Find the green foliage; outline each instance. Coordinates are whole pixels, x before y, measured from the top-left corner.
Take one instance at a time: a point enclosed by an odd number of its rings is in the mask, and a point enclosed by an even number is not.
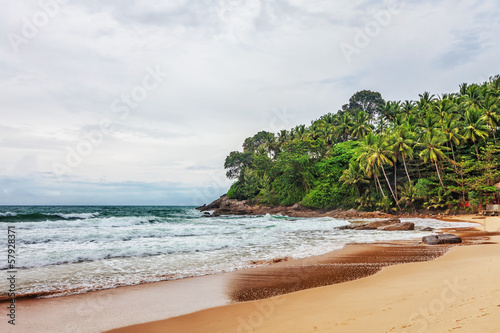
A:
[[[227,193],[228,198],[233,199],[237,199],[238,197],[236,191],[237,183],[233,183]]]
[[[380,198],[377,198],[377,192],[375,192],[375,194],[368,189],[362,194],[362,195],[357,197],[355,200],[356,206],[357,204],[357,209],[368,211],[372,210],[376,207],[376,203],[378,202]]]
[[[295,203],[300,202],[307,192],[311,189],[313,182],[313,177],[311,173],[312,164],[309,156],[296,153],[282,152],[275,163],[273,172],[276,176],[272,184],[272,186],[278,195],[279,204],[284,205],[292,205]]]
[[[395,211],[397,209],[393,207],[393,203],[390,197],[389,196],[385,196],[375,204],[376,208],[379,210],[381,210],[387,212]]]
[[[451,191],[446,191],[442,188],[437,188],[437,190],[433,191],[432,195],[428,196],[428,201],[424,202],[423,207],[429,209],[433,208],[436,209],[440,209],[445,208],[450,204],[451,196]]]
[[[428,179],[424,178],[420,178],[417,182],[415,186],[415,194],[417,198],[426,199],[428,198],[431,193],[431,190],[436,187],[436,183],[432,182]]]
[[[243,152],[231,152],[225,161],[226,177],[237,180],[227,193],[230,198],[257,200],[262,203],[272,205],[292,205],[299,202],[306,206],[321,209],[355,207],[366,210],[379,209],[392,212],[396,208],[414,211],[421,208],[438,209],[457,206],[469,200],[473,206],[493,201],[498,192],[493,185],[500,181],[500,150],[497,140],[500,127],[500,76],[495,76],[483,84],[461,84],[458,93],[438,96],[425,92],[415,101],[385,101],[379,93],[366,90],[355,93],[337,114],[329,113],[312,122],[310,126],[301,125],[275,134],[263,130],[243,142]]]
[[[237,151],[233,151],[227,156],[223,167],[227,170],[226,173],[227,178],[234,179],[241,178],[246,167],[248,167],[252,162],[253,158],[252,154],[246,153],[242,153]]]
[[[398,202],[401,204],[404,204],[405,209],[411,208],[414,212],[415,210],[415,204],[419,198],[419,194],[417,190],[416,186],[414,186],[413,182],[407,182],[399,188],[400,197]]]
[[[322,208],[339,207],[343,202],[343,196],[345,195],[342,190],[337,187],[336,184],[323,184],[316,186],[305,196],[301,203],[306,207],[317,208]]]
[[[230,199],[247,199],[243,196],[242,191],[243,187],[241,183],[238,181],[234,182],[228,191],[227,194]]]

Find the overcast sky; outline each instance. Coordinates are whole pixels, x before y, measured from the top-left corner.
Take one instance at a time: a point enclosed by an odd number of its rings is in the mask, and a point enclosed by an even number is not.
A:
[[[276,131],[311,122],[327,112],[335,112],[357,91],[365,89],[379,91],[386,100],[416,99],[425,90],[437,94],[457,91],[460,83],[482,82],[500,72],[500,3],[495,0],[474,1],[274,0],[110,0],[106,1],[88,0],[0,0],[0,87],[0,204],[127,204],[192,205],[210,201],[224,193],[231,183],[224,176],[223,161],[230,151],[240,149],[244,139],[260,130]]]

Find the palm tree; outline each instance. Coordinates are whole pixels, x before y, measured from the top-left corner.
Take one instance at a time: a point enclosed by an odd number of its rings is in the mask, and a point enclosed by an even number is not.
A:
[[[445,116],[444,121],[442,128],[443,133],[446,138],[446,143],[449,144],[452,152],[453,161],[456,162],[454,150],[453,146],[458,146],[464,138],[460,133],[458,120],[458,116],[453,114],[448,114],[450,115]]]
[[[386,140],[379,136],[376,136],[373,141],[373,144],[367,146],[363,146],[365,152],[359,157],[363,156],[366,158],[367,166],[374,169],[378,169],[382,170],[388,186],[399,210],[401,209],[391,185],[385,172],[384,167],[387,164],[391,166],[394,164],[391,160],[393,157],[392,153]]]
[[[465,96],[467,93],[468,85],[467,83],[463,83],[459,85],[459,96]]]
[[[353,185],[356,189],[359,197],[360,196],[361,196],[358,184],[368,183],[369,182],[365,179],[364,174],[359,163],[354,162],[349,164],[349,168],[345,170],[344,171],[342,175],[339,179],[340,182],[341,180],[344,184],[349,185]]]
[[[434,163],[436,168],[437,174],[441,185],[444,190],[444,187],[437,162],[439,160],[447,158],[446,157],[443,151],[444,150],[450,149],[442,145],[445,143],[446,139],[442,133],[432,131],[427,133],[423,137],[423,141],[417,144],[417,145],[424,148],[419,155],[424,161],[425,164],[429,161]]]
[[[395,200],[398,200],[397,183],[397,162],[399,158],[398,153],[398,152],[393,149],[393,145],[395,140],[395,138],[394,134],[390,133],[389,134],[389,135],[385,137],[385,139],[389,147],[388,147],[392,154],[393,163],[392,164],[394,168],[393,172],[394,176],[394,188]]]
[[[275,159],[279,153],[280,152],[282,147],[289,141],[290,137],[290,133],[286,130],[281,130],[278,134],[276,140],[276,146],[277,152],[275,155]]]
[[[394,121],[396,116],[399,112],[401,107],[400,102],[395,102],[387,101],[385,105],[381,107],[380,112],[381,117],[390,122]]]
[[[423,94],[419,94],[420,99],[417,103],[416,105],[420,113],[426,113],[427,109],[429,108],[431,104],[435,99],[435,95],[433,93],[432,95],[428,92],[424,92]]]
[[[395,129],[404,125],[407,124],[407,119],[408,117],[403,113],[398,113],[395,118],[391,123],[391,128]]]
[[[498,126],[499,126],[500,120],[499,108],[500,100],[494,97],[490,94],[487,94],[484,100],[484,109],[482,109],[483,113],[481,119],[485,121],[487,125],[489,130],[492,134],[494,139],[495,145],[497,144],[496,137],[495,133]]]
[[[272,133],[268,132],[263,139],[262,146],[264,147],[266,152],[269,157],[276,157],[278,153],[278,151],[276,143],[276,139],[274,133]]]
[[[407,117],[415,112],[415,104],[413,101],[409,101],[407,100],[403,103],[402,107],[402,111],[404,112]]]
[[[376,133],[380,134],[385,133],[387,127],[387,123],[384,117],[379,117],[377,120],[375,127],[376,129]]]
[[[411,205],[412,208],[414,212],[416,212],[415,205],[414,206],[415,201],[419,199],[418,196],[417,190],[413,183],[414,182],[409,182],[400,186],[400,190],[401,196],[399,200],[400,203],[404,203],[406,208]]]
[[[346,113],[339,117],[337,126],[336,126],[335,130],[337,134],[337,137],[342,139],[342,141],[346,141],[348,140],[351,129],[352,122],[349,113]]]
[[[337,140],[337,136],[335,131],[335,127],[331,125],[327,125],[329,126],[325,129],[325,142],[328,147],[332,146]]]
[[[405,118],[405,120],[404,125],[410,128],[417,128],[419,123],[419,121],[418,117],[414,114],[411,114]]]
[[[468,108],[472,108],[478,110],[482,105],[483,95],[481,89],[481,87],[476,84],[472,84],[474,85],[467,86],[465,90],[465,94],[463,94],[462,98],[463,102]]]
[[[391,149],[396,157],[397,158],[401,156],[407,177],[410,183],[411,179],[408,172],[406,162],[406,158],[413,158],[413,151],[412,147],[414,143],[413,138],[413,133],[410,132],[409,128],[405,127],[398,127],[394,133],[394,140]]]
[[[488,88],[488,92],[492,95],[496,97],[500,97],[500,75],[496,75],[492,77],[490,77],[489,87]]]
[[[367,163],[367,157],[370,147],[374,144],[375,140],[375,136],[371,133],[366,136],[362,140],[360,145],[361,147],[362,153],[357,160],[361,168],[364,172],[367,178],[371,178],[373,176],[376,189],[380,189],[382,196],[385,197],[385,194],[380,183],[378,179],[379,173],[379,169]]]
[[[334,125],[336,120],[336,115],[331,113],[327,113],[329,114],[326,114],[321,117],[320,116],[320,120],[324,121],[325,124],[330,125]]]
[[[352,136],[357,139],[359,139],[365,136],[370,132],[371,132],[373,127],[372,126],[369,122],[369,119],[368,114],[363,111],[359,111],[355,116],[352,122],[351,132],[351,136]]]
[[[465,116],[465,120],[464,137],[471,140],[473,142],[475,149],[478,161],[479,161],[479,154],[477,144],[478,139],[485,139],[488,135],[488,130],[486,126],[486,121],[481,116],[481,111],[472,107],[466,111]]]
[[[422,135],[426,133],[430,132],[434,130],[438,127],[438,120],[436,116],[431,112],[427,112],[424,118],[418,123],[417,127],[420,128]]]
[[[328,139],[327,141],[328,133],[327,125],[322,119],[313,123],[309,129],[309,133],[311,138],[313,139],[312,144],[313,150],[319,153],[319,156],[322,157],[327,153]]]
[[[313,122],[311,126],[309,128],[309,134],[312,139],[318,141],[324,141],[326,132],[326,123],[322,120],[320,118],[320,120]]]
[[[443,99],[437,101],[432,105],[431,110],[437,115],[443,125],[445,117],[450,114],[454,113],[457,111],[457,107],[452,100],[451,100],[447,98],[443,98]]]
[[[294,140],[298,140],[300,141],[304,140],[308,137],[307,128],[304,126],[306,125],[299,125],[292,129],[293,133],[293,136]]]

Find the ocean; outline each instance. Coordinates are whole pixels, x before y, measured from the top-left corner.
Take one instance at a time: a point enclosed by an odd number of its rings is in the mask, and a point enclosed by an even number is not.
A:
[[[284,216],[233,216],[205,217],[193,207],[158,206],[0,206],[0,250],[5,254],[0,266],[3,276],[7,276],[8,231],[8,227],[16,231],[16,291],[18,296],[54,297],[122,286],[226,272],[253,267],[256,261],[263,261],[286,257],[299,258],[323,254],[342,247],[350,242],[371,242],[404,239],[417,239],[432,233],[420,231],[367,231],[339,230],[334,227],[349,224],[348,220],[329,218],[295,218]],[[417,227],[456,227],[458,224],[428,219],[401,219],[414,222]],[[0,281],[0,297],[6,298],[9,281],[3,277]],[[460,224],[462,228],[476,224]]]

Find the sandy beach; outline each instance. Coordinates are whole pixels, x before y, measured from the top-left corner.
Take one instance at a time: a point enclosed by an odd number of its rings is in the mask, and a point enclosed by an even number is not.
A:
[[[116,333],[139,332],[452,332],[497,332],[500,325],[500,285],[497,280],[500,275],[500,241],[500,217],[477,218],[473,216],[462,216],[451,220],[480,222],[483,230],[470,237],[471,241],[477,240],[476,245],[468,246],[456,246],[444,255],[434,260],[384,267],[376,274],[352,281],[290,293],[261,300],[245,302],[209,309],[165,320],[117,329],[110,331]],[[486,242],[483,236],[491,232]]]

